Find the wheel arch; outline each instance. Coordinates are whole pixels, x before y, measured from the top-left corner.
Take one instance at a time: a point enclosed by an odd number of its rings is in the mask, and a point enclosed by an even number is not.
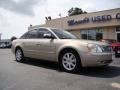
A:
[[[17,46],[15,49],[15,55],[16,61],[20,62],[24,62],[25,61],[25,57],[22,49],[20,46]],[[20,50],[21,52],[20,56],[17,57],[16,54],[17,56],[17,50]],[[19,60],[19,58],[20,58],[20,59]]]
[[[15,49],[15,53],[17,49],[21,49],[23,53],[23,51],[22,48],[20,46],[16,46]]]
[[[80,54],[76,48],[70,47],[67,47],[63,48],[59,51],[58,56],[58,62],[60,62],[60,58],[63,52],[67,50],[71,50],[75,51],[80,61],[80,65],[82,66],[82,64]]]

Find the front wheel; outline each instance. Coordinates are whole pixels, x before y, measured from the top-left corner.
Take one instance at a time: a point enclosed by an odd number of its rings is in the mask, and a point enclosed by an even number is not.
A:
[[[60,64],[62,68],[63,69],[68,72],[74,72],[80,69],[81,67],[81,65],[79,56],[76,51],[72,50],[67,50],[63,51],[60,57]]]
[[[23,53],[23,51],[19,48],[17,48],[15,52],[15,55],[16,61],[21,62],[23,62],[25,59]]]

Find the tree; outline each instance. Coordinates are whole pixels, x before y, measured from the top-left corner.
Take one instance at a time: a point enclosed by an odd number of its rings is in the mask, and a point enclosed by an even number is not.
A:
[[[80,8],[77,7],[73,8],[73,7],[69,10],[68,11],[68,16],[79,15],[80,14],[84,14],[88,12],[84,11]]]

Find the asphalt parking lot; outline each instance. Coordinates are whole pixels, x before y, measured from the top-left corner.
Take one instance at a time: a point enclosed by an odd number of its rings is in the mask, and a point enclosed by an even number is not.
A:
[[[19,63],[15,61],[14,55],[12,53],[10,49],[0,49],[0,90],[120,90],[120,58],[114,59],[113,63],[108,67],[104,68],[84,68],[81,72],[75,73],[68,73],[60,71],[57,64],[55,63],[37,60],[32,60],[34,59],[27,60],[23,63]]]

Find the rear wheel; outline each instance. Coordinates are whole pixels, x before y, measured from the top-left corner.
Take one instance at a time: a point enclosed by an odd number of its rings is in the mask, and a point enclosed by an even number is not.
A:
[[[23,62],[25,60],[22,49],[18,48],[17,48],[15,52],[15,55],[16,61],[21,62]]]
[[[72,50],[64,50],[60,56],[60,64],[62,68],[63,69],[68,72],[74,72],[80,69],[81,67],[80,59],[79,56],[76,51]]]

